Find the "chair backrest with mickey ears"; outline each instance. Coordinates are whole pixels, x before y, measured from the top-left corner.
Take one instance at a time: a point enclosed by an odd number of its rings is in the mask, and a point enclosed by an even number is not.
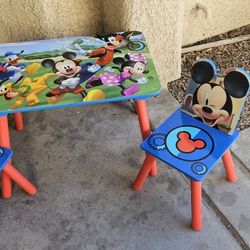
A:
[[[209,126],[214,127],[227,133],[232,134],[236,127],[243,107],[249,91],[250,83],[250,74],[245,70],[241,68],[230,68],[224,75],[220,74],[217,74],[217,69],[215,64],[212,60],[206,59],[200,59],[192,66],[191,73],[191,78],[189,82],[182,107],[183,110],[186,111],[194,117],[200,120]]]

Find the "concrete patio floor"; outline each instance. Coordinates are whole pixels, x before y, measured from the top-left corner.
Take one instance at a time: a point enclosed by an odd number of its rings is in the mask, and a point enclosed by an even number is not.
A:
[[[11,122],[11,140],[14,153],[13,164],[27,176],[38,188],[36,197],[28,197],[18,186],[14,187],[13,197],[7,200],[1,199],[0,234],[0,249],[8,250],[21,249],[65,249],[69,250],[88,249],[92,250],[99,249],[138,249],[142,250],[181,249],[203,250],[208,249],[250,249],[250,156],[249,152],[250,138],[250,129],[244,130],[233,148],[233,154],[239,180],[233,184],[226,181],[223,167],[220,163],[206,179],[203,188],[203,228],[201,232],[192,231],[190,225],[190,193],[188,181],[176,171],[158,161],[158,176],[149,178],[141,192],[132,191],[131,185],[145,157],[139,146],[141,138],[136,115],[130,112],[126,103],[107,104],[29,113],[24,113],[25,130],[21,133],[14,130]],[[151,99],[148,106],[153,126],[158,126],[178,105],[168,93],[162,93],[159,97]]]

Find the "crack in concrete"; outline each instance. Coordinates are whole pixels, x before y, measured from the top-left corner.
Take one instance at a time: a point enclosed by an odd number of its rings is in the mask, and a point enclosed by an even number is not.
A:
[[[250,248],[243,238],[242,237],[238,232],[236,228],[231,224],[227,218],[223,213],[216,205],[204,189],[202,189],[202,199],[207,208],[217,217],[220,222],[232,236],[239,245],[240,246],[242,250],[250,250]],[[190,183],[189,179],[183,174],[181,172],[180,175],[189,183]]]
[[[229,232],[243,250],[250,250],[250,248],[245,241],[238,232],[236,228],[231,224],[227,218],[220,210],[215,204],[208,194],[207,195],[206,191],[202,190],[202,198],[205,204],[209,210],[213,212],[216,217],[218,218],[221,223]]]
[[[209,210],[212,211],[221,223],[232,236],[236,241],[238,243],[242,250],[250,250],[250,248],[246,242],[239,233],[235,227],[231,224],[227,218],[222,212],[216,205],[203,188],[202,191],[202,199]],[[236,154],[232,152],[233,157],[234,157],[239,164],[237,165],[239,170],[243,173],[250,179],[250,170]],[[155,128],[151,120],[150,121],[151,130],[154,132]],[[189,179],[184,175],[180,173],[185,179],[189,182]]]
[[[246,175],[249,180],[250,178],[250,170],[240,158],[232,151],[231,152],[234,158],[236,158],[236,160],[240,163],[239,166],[237,166],[240,170],[240,171]]]

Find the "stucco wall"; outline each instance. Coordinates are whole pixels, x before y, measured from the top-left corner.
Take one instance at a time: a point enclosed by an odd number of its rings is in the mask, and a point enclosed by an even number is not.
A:
[[[106,7],[104,9],[104,31],[136,30],[142,31],[146,37],[152,57],[153,57],[155,65],[161,81],[162,85],[166,85],[168,81],[178,78],[180,75],[180,64],[182,36],[182,21],[184,9],[183,2],[182,0],[174,0],[176,1],[168,0],[163,1],[153,0],[149,1],[141,0],[134,1],[128,0],[119,1],[115,0],[104,0],[103,2]]]
[[[226,32],[242,26],[246,25],[250,23],[250,0],[189,0],[185,0],[185,5],[183,33],[183,40],[182,44],[185,45],[196,42],[203,39]]]
[[[250,0],[232,0],[228,1],[224,0],[166,0],[162,1],[156,0],[55,0],[0,0],[1,11],[0,20],[1,25],[0,36],[0,42],[6,42],[60,37],[98,33],[102,32],[130,30],[140,30],[145,34],[152,55],[162,84],[166,85],[168,81],[174,80],[180,76],[181,52],[181,45],[188,44],[200,40],[249,23]]]
[[[93,34],[103,31],[107,32],[112,31],[135,30],[139,30],[145,33],[153,57],[162,83],[165,84],[170,80],[178,78],[180,74],[180,53],[182,34],[183,0],[170,1],[172,0],[162,1],[155,0],[147,1],[139,0],[135,1],[131,0],[120,1],[112,0],[73,0],[69,1],[55,0],[24,0],[12,1],[0,0],[1,8],[1,14],[0,19],[2,31],[0,31],[0,42],[6,42],[50,38],[86,34]]]
[[[102,13],[101,0],[73,0],[69,1],[61,0],[0,0],[1,11],[0,20],[1,25],[0,36],[0,42],[4,42],[52,38],[77,35],[82,34],[92,34],[97,32],[101,32],[102,27],[101,24]]]

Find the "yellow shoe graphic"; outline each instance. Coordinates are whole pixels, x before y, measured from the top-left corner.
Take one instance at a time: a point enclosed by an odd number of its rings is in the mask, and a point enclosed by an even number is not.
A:
[[[98,100],[105,99],[105,93],[101,90],[95,89],[97,90],[90,90],[87,94],[87,95],[83,100],[83,101],[87,101]]]

